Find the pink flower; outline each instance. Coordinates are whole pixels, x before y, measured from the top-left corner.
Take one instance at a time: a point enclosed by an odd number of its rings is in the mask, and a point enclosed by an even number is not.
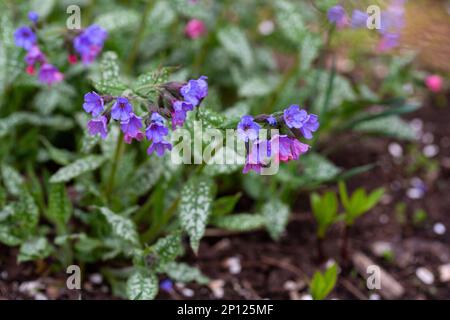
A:
[[[425,79],[425,83],[429,90],[435,93],[440,92],[442,88],[443,82],[442,78],[438,75],[430,75]]]
[[[195,39],[199,38],[205,34],[206,32],[206,27],[202,20],[196,19],[191,19],[187,24],[184,31],[185,31],[186,36],[191,39]]]

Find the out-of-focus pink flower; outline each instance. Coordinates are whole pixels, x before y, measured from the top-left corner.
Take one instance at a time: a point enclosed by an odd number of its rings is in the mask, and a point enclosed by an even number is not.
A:
[[[196,39],[202,37],[206,32],[207,31],[204,22],[198,19],[191,19],[187,24],[185,28],[185,33],[188,38],[192,39]]]
[[[441,91],[443,83],[443,82],[442,78],[438,75],[430,75],[425,79],[425,83],[429,90],[436,93]]]
[[[73,54],[69,54],[68,57],[68,62],[73,65],[74,64],[76,64],[78,60],[77,56]]]

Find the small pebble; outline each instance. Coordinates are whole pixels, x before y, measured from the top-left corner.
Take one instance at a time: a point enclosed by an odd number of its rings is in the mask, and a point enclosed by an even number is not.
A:
[[[411,199],[421,199],[424,195],[424,191],[422,189],[416,188],[411,188],[407,190],[407,196]]]
[[[303,300],[313,300],[312,296],[309,294],[305,294],[301,296],[300,299]]]
[[[389,216],[385,214],[383,214],[379,216],[379,222],[382,224],[387,224],[389,221]]]
[[[48,300],[48,297],[43,294],[39,292],[35,294],[34,297],[35,300]]]
[[[103,278],[101,274],[97,273],[93,273],[95,274],[90,275],[89,279],[91,283],[98,285],[102,283],[103,282]]]
[[[395,158],[399,158],[403,156],[403,149],[401,145],[395,142],[388,144],[388,150],[391,155]]]
[[[225,283],[224,280],[220,279],[216,279],[218,280],[213,280],[209,283],[209,287],[211,290],[215,298],[219,299],[223,298],[224,294],[224,287]]]
[[[2,271],[0,274],[0,278],[4,280],[6,280],[8,277],[8,272],[6,271]]]
[[[238,274],[240,273],[242,269],[240,259],[237,257],[231,257],[227,259],[226,259],[224,263],[224,264],[228,269],[231,274]]]
[[[269,35],[273,33],[275,26],[273,21],[269,20],[264,20],[259,24],[258,29],[261,35]]]
[[[437,145],[431,144],[432,145],[428,145],[423,148],[423,154],[428,158],[432,158],[436,156],[439,152],[439,147]]]
[[[423,121],[421,119],[415,118],[410,123],[410,125],[415,132],[420,135],[422,133],[423,125]]]
[[[435,223],[433,227],[433,231],[438,235],[444,235],[446,233],[446,229],[445,225],[439,222],[437,223]]]
[[[425,267],[421,267],[416,270],[416,275],[424,284],[429,285],[433,284],[434,282],[434,277],[433,273],[426,268]]]
[[[383,241],[377,241],[373,243],[372,247],[372,251],[375,256],[381,257],[387,252],[392,252],[392,246],[389,242]]]
[[[442,282],[450,282],[450,263],[446,263],[448,264],[441,265],[438,270],[439,270],[440,280]]]
[[[373,293],[371,295],[370,293],[369,300],[380,300],[381,298],[379,294]]]
[[[194,291],[191,289],[186,287],[182,289],[181,292],[183,296],[188,297],[193,297],[194,295]]]

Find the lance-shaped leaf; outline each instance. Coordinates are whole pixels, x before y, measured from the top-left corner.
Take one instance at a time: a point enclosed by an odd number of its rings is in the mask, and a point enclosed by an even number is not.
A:
[[[227,53],[236,58],[239,59],[243,66],[247,68],[253,65],[253,53],[251,49],[250,45],[246,36],[239,28],[233,26],[225,28],[219,31],[218,38]]]
[[[70,200],[67,195],[64,184],[51,184],[50,187],[48,206],[47,214],[49,219],[57,225],[60,226],[64,226],[69,221],[72,211],[72,206]]]
[[[105,160],[105,158],[101,156],[88,156],[78,160],[69,165],[59,169],[50,179],[50,183],[57,183],[66,182],[87,172],[95,170],[100,167]]]
[[[136,227],[132,220],[126,217],[117,214],[113,212],[109,209],[105,207],[98,208],[106,219],[109,225],[111,226],[113,234],[118,238],[137,246],[139,245],[139,241],[138,234],[136,230]]]
[[[181,235],[178,233],[174,234],[168,235],[158,240],[153,246],[149,248],[151,253],[156,254],[158,260],[157,261],[159,267],[160,267],[174,260],[179,256],[183,254],[183,249],[181,239]]]
[[[120,70],[118,61],[118,57],[116,53],[111,51],[106,51],[103,55],[100,62],[100,79],[94,81],[94,85],[96,89],[100,92],[104,94],[119,95],[127,88],[119,79],[119,72]]]
[[[131,300],[150,300],[154,299],[158,291],[158,279],[156,275],[146,270],[137,270],[128,278],[126,290],[128,298]]]
[[[191,246],[196,253],[198,249],[200,240],[204,234],[205,228],[211,211],[212,203],[212,189],[213,181],[207,177],[194,177],[184,186],[181,192],[181,199],[179,209],[180,220],[182,228],[186,231],[190,238]]]
[[[278,240],[283,232],[287,224],[289,216],[289,210],[288,206],[284,204],[280,201],[277,198],[265,204],[262,208],[262,213],[265,218],[266,223],[266,227],[270,235],[274,240]]]
[[[237,214],[222,216],[217,217],[212,220],[212,224],[222,229],[226,229],[226,230],[243,232],[244,231],[251,231],[259,229],[264,227],[266,221],[265,217],[259,214],[255,214],[241,213],[242,214]]]

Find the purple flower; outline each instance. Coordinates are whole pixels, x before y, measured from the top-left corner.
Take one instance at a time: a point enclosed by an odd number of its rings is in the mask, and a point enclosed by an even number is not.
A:
[[[257,141],[250,145],[250,148],[243,171],[244,174],[252,170],[258,173],[261,173],[261,169],[265,166],[270,162],[271,150],[271,146],[270,141],[263,140],[261,141]]]
[[[277,122],[276,118],[272,115],[270,115],[266,120],[270,126],[276,126]]]
[[[327,16],[330,23],[333,23],[337,25],[335,26],[341,27],[345,26],[347,24],[347,20],[346,13],[343,7],[339,5],[338,5],[331,7],[328,11]]]
[[[142,141],[144,139],[145,135],[144,133],[139,131],[136,135],[135,137],[130,136],[129,134],[125,134],[124,136],[124,140],[127,144],[131,144],[133,140],[133,139],[138,141]]]
[[[48,85],[51,85],[55,83],[59,82],[63,80],[63,75],[57,68],[50,64],[46,63],[41,67],[41,68],[39,72],[39,81]]]
[[[291,160],[297,160],[301,154],[307,153],[309,146],[298,141],[297,139],[289,137],[286,135],[277,135],[272,138],[271,142],[272,146],[272,150],[276,149],[276,145],[278,145],[278,154],[277,159],[283,162],[287,162]]]
[[[237,128],[237,132],[240,138],[246,142],[250,140],[252,141],[257,139],[260,128],[261,128],[260,125],[253,121],[253,117],[249,115],[244,115],[239,123]]]
[[[93,117],[96,117],[102,113],[104,109],[104,102],[101,96],[99,95],[95,92],[90,92],[84,95],[84,101],[83,108],[87,113],[91,113]]]
[[[89,134],[93,136],[97,135],[98,134],[100,135],[102,139],[105,139],[107,135],[107,118],[104,116],[100,116],[89,121],[87,125]]]
[[[142,118],[138,116],[137,117],[134,113],[130,113],[130,116],[128,120],[124,121],[121,122],[121,128],[124,134],[130,137],[131,138],[138,138],[139,133],[141,133],[140,129],[143,127],[142,120],[141,122]]]
[[[305,110],[301,110],[299,106],[297,105],[291,105],[290,107],[284,110],[284,114],[283,115],[286,125],[290,128],[300,128],[304,125],[303,124],[307,119],[307,113]]]
[[[363,28],[367,26],[367,21],[369,17],[368,14],[362,11],[358,10],[354,10],[352,15],[351,24],[352,28]]]
[[[164,137],[168,135],[168,128],[164,126],[164,118],[157,113],[153,113],[151,117],[151,121],[150,125],[146,128],[146,135],[148,140],[153,140],[153,142],[160,142],[164,140]]]
[[[32,46],[37,42],[37,38],[35,34],[31,28],[27,26],[22,26],[17,29],[14,34],[16,47],[17,46],[22,47],[27,50],[31,49]]]
[[[169,293],[173,291],[173,282],[169,279],[165,279],[167,280],[161,281],[160,286],[161,290],[162,290]]]
[[[207,77],[202,75],[199,79],[195,80],[190,80],[187,84],[182,87],[180,91],[185,101],[189,103],[194,107],[200,104],[201,100],[208,95],[208,85],[206,81]]]
[[[116,120],[125,121],[129,119],[130,117],[130,113],[133,111],[132,106],[129,102],[127,98],[123,97],[118,97],[111,110],[111,115],[112,119]]]
[[[147,150],[147,154],[150,155],[154,152],[159,156],[157,157],[162,157],[164,154],[166,149],[167,150],[172,150],[172,144],[164,140],[162,140],[158,142],[154,141]]]
[[[38,13],[34,12],[35,11],[30,11],[28,14],[28,18],[31,22],[36,23],[38,22],[39,17]]]
[[[46,59],[43,53],[42,53],[37,45],[33,45],[28,51],[25,57],[25,60],[28,66],[33,66],[38,63],[45,63]]]
[[[311,114],[307,116],[307,120],[303,123],[303,125],[300,129],[301,132],[306,139],[312,139],[312,132],[316,132],[319,127],[319,124],[317,115]]]
[[[98,54],[100,53],[103,47],[104,42],[107,37],[107,33],[104,29],[97,25],[91,25],[82,32],[81,34],[74,38],[73,45],[75,50],[81,57],[84,64],[89,64],[93,62]]]
[[[172,113],[172,125],[174,130],[177,126],[178,126],[182,127],[186,119],[187,112],[193,110],[193,105],[184,101],[175,101],[173,104],[174,111]]]
[[[398,46],[400,37],[399,34],[393,33],[386,33],[388,34],[384,34],[380,41],[378,45],[378,51],[383,52],[389,51],[390,50]]]

